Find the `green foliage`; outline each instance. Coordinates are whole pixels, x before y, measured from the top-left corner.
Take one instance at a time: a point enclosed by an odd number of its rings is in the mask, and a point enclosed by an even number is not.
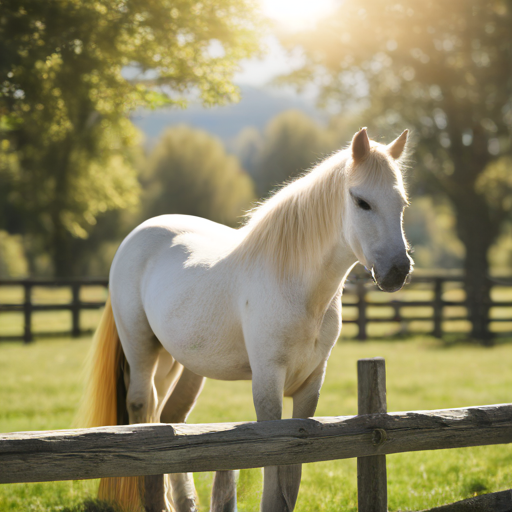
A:
[[[255,126],[247,126],[240,131],[232,143],[231,148],[240,161],[241,165],[251,176],[255,177],[255,171],[259,154],[261,152],[263,141],[260,131]]]
[[[508,64],[512,50],[512,38],[509,31],[512,21],[512,9],[507,2],[476,0],[448,3],[431,1],[419,3],[414,0],[403,0],[391,4],[383,0],[351,0],[344,3],[336,15],[331,16],[310,32],[290,38],[287,43],[303,46],[307,60],[303,67],[286,78],[300,87],[322,71],[322,101],[347,107],[356,103],[366,111],[367,120],[384,132],[395,133],[405,127],[414,128],[418,144],[415,154],[423,170],[421,187],[433,193],[442,191],[452,200],[457,211],[463,208],[464,198],[489,213],[482,203],[484,199],[476,183],[487,164],[510,151],[510,136],[512,125],[512,75]],[[501,218],[490,213],[489,222],[492,235],[497,235]],[[459,233],[462,239],[466,234],[462,228]],[[496,211],[496,204],[491,200],[491,207]]]
[[[28,273],[28,265],[25,256],[21,236],[17,235],[10,235],[4,231],[0,231],[0,278],[15,278],[26,277]]]
[[[307,170],[334,148],[331,136],[327,131],[306,115],[300,111],[290,110],[277,115],[266,126],[260,151],[255,159],[255,169],[253,173],[259,195],[264,196],[275,187]]]
[[[253,183],[250,177],[240,166],[236,157],[227,154],[221,142],[207,133],[184,126],[180,126],[166,130],[149,158],[147,172],[141,177],[145,188],[143,209],[145,218],[163,214],[176,213],[194,215],[232,226],[236,226],[244,210],[248,209],[254,199]]]
[[[477,192],[485,197],[490,207],[495,213],[496,217],[508,217],[510,220],[510,213],[512,213],[512,159],[509,155],[492,161],[477,178],[475,185]]]
[[[509,3],[499,0],[473,0],[449,3],[430,1],[419,3],[414,0],[402,0],[392,3],[381,0],[350,0],[343,3],[338,12],[321,22],[316,29],[290,39],[288,43],[301,44],[306,53],[306,65],[288,77],[300,85],[309,82],[321,68],[325,73],[321,85],[323,101],[348,106],[358,101],[363,108],[371,104],[373,115],[385,117],[385,122],[395,130],[401,129],[404,122],[413,124],[423,139],[434,138],[437,146],[488,152],[493,156],[501,150],[494,140],[498,138],[504,151],[508,146],[507,138],[512,122],[512,112],[509,58],[512,47],[510,28],[512,13]],[[483,142],[484,147],[474,147]]]
[[[415,197],[404,216],[404,229],[409,242],[414,248],[413,256],[416,268],[432,269],[445,268],[460,268],[464,257],[464,247],[456,235],[455,228],[456,220],[450,202],[439,200],[435,201],[431,196]]]
[[[53,129],[43,135],[48,138],[63,140],[80,114],[86,116],[94,112],[106,117],[117,116],[141,105],[156,106],[183,100],[168,95],[164,85],[177,92],[183,92],[192,87],[197,87],[204,102],[212,104],[236,99],[237,90],[230,81],[240,59],[250,56],[257,48],[254,30],[258,23],[252,2],[245,0],[209,0],[205,2],[158,0],[150,2],[119,0],[40,2],[36,0],[2,0],[2,63],[0,68],[5,114],[11,123],[27,121],[27,112],[42,120],[51,117]],[[121,73],[127,65],[141,70],[140,80],[126,80]],[[91,107],[84,112],[77,111],[73,96],[79,96]],[[148,70],[156,70],[151,75],[143,73]]]
[[[0,0],[0,131],[1,147],[0,182],[6,186],[1,193],[2,209],[10,208],[0,216],[3,227],[15,232],[36,233],[44,238],[46,248],[51,253],[55,270],[60,275],[73,274],[72,239],[86,237],[100,214],[106,211],[131,207],[137,203],[139,191],[133,160],[139,137],[125,115],[138,106],[155,107],[165,104],[184,104],[183,94],[196,89],[205,104],[223,103],[237,98],[237,90],[230,81],[238,61],[253,54],[257,48],[253,6],[251,0],[209,0],[205,2],[160,0],[151,1],[127,0],[69,0],[42,2],[35,0]],[[134,79],[128,80],[123,75],[123,70],[129,66]]]

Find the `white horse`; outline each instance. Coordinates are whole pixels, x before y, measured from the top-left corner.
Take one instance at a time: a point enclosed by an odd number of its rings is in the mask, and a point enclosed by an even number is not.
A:
[[[408,203],[399,166],[407,138],[407,130],[388,146],[370,141],[365,128],[355,134],[350,147],[334,154],[300,178],[286,186],[250,213],[247,225],[237,230],[200,218],[177,215],[165,215],[148,220],[132,231],[119,247],[110,271],[110,298],[96,336],[89,393],[84,406],[87,425],[153,422],[185,422],[206,378],[226,380],[252,379],[253,398],[258,421],[281,419],[283,396],[293,397],[293,418],[313,417],[324,378],[327,361],[341,330],[341,296],[345,278],[358,260],[371,271],[379,287],[387,292],[400,289],[412,268],[402,227],[403,209]],[[141,478],[107,479],[100,484],[100,497],[119,502],[124,509],[160,512],[172,506],[179,512],[196,511],[196,497],[191,473]],[[293,511],[301,479],[301,465],[264,468],[263,512]],[[234,494],[232,472],[217,472],[214,482],[212,510],[221,510]]]

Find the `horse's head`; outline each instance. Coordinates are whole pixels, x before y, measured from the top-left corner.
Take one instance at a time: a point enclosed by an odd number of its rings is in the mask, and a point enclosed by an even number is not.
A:
[[[354,135],[351,145],[352,158],[347,168],[347,185],[345,191],[345,217],[344,228],[346,238],[359,261],[369,270],[381,290],[391,292],[399,290],[412,270],[413,262],[407,253],[408,247],[403,230],[403,210],[408,203],[398,162],[403,153],[407,139],[407,129],[397,139],[387,146],[369,140],[366,129],[362,129]]]

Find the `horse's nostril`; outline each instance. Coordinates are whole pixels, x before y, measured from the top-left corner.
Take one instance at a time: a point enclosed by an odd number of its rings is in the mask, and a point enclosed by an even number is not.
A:
[[[390,278],[391,277],[397,278],[404,277],[409,274],[410,266],[408,265],[394,265],[390,270],[388,274]]]
[[[399,275],[407,275],[410,273],[411,269],[411,264],[408,258],[406,261],[403,261],[394,265],[393,266],[391,270],[392,270],[394,274]]]
[[[399,273],[404,274],[406,275],[410,273],[411,267],[409,263],[408,263],[398,266],[398,269]]]
[[[393,265],[387,273],[382,279],[378,280],[378,284],[380,288],[386,291],[395,291],[401,288],[405,282],[411,270],[411,267],[409,263],[404,263],[402,264],[397,264]]]

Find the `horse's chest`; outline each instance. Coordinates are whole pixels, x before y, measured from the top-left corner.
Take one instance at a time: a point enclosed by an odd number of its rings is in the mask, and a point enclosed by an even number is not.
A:
[[[293,356],[289,358],[286,368],[285,393],[286,396],[291,396],[328,357],[328,351],[323,350],[313,343],[311,343],[297,348]]]

